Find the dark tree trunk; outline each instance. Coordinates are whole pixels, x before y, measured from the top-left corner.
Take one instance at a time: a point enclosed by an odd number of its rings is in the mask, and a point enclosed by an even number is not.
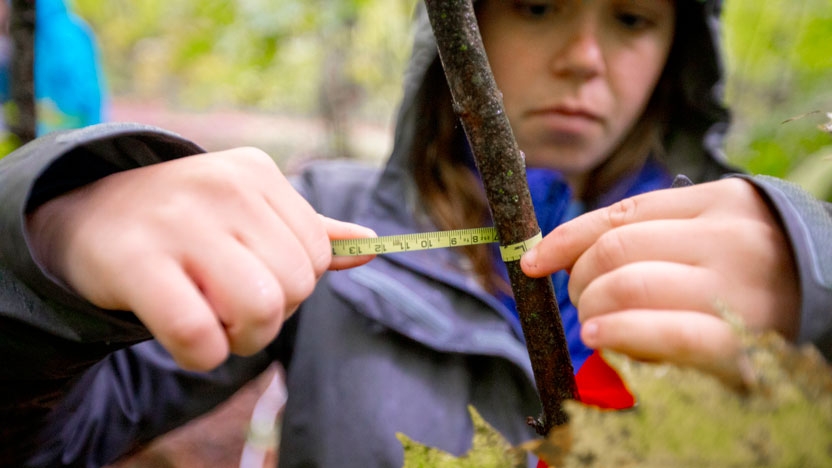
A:
[[[501,97],[488,64],[471,0],[424,0],[437,41],[440,55],[453,97],[455,109],[461,120],[482,177],[493,218],[503,247],[522,243],[540,234],[527,183],[524,158],[518,148],[503,108]],[[549,278],[533,279],[523,274],[518,261],[507,261],[507,266],[543,409],[542,418],[534,423],[539,433],[545,434],[553,427],[565,423],[567,418],[562,406],[563,400],[577,398],[577,390],[566,340],[552,283]]]
[[[36,135],[36,111],[34,81],[34,53],[36,18],[36,0],[11,0],[11,10],[9,31],[12,43],[12,61],[10,71],[10,81],[12,105],[7,114],[8,124],[11,132],[24,144],[34,139]]]

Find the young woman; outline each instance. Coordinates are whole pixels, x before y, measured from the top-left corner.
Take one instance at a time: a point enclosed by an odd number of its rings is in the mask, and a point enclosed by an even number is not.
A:
[[[371,260],[331,258],[328,242],[333,238],[379,235],[487,225],[490,218],[468,146],[456,119],[427,22],[421,14],[391,157],[383,170],[342,162],[309,166],[290,184],[263,154],[249,148],[190,157],[199,147],[161,130],[130,125],[97,127],[38,141],[3,161],[0,182],[3,197],[2,288],[3,353],[14,363],[1,374],[15,391],[2,399],[2,410],[21,422],[6,439],[28,441],[29,465],[103,464],[214,405],[276,358],[287,366],[289,392],[280,451],[280,466],[401,466],[402,450],[395,432],[457,454],[467,451],[473,433],[466,406],[473,405],[513,443],[533,437],[525,417],[539,413],[528,357],[504,273],[493,246],[406,253]],[[831,357],[829,248],[817,241],[832,231],[830,209],[778,180],[740,177],[665,191],[676,172],[703,183],[731,172],[717,156],[728,118],[719,100],[721,74],[716,28],[719,2],[684,0],[481,0],[475,4],[486,47],[516,138],[527,159],[530,188],[545,240],[520,261],[527,275],[553,275],[582,399],[603,406],[624,407],[632,401],[593,352],[593,348],[614,348],[644,359],[663,359],[704,368],[736,383],[735,343],[717,308],[721,302],[756,329],[776,329],[790,338],[813,342]],[[177,370],[161,345],[186,369],[217,369],[207,374]]]

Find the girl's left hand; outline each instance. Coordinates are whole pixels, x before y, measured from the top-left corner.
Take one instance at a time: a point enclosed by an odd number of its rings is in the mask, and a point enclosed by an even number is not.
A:
[[[562,269],[570,271],[569,294],[582,322],[582,338],[589,347],[612,349],[642,360],[659,360],[694,366],[713,373],[733,384],[742,383],[737,357],[739,342],[731,327],[720,315],[725,309],[742,319],[750,330],[775,330],[791,340],[796,336],[799,325],[800,293],[794,258],[784,232],[765,201],[750,183],[736,177],[699,185],[658,191],[626,199],[611,206],[588,213],[558,227],[522,258],[521,267],[528,276],[541,277]]]

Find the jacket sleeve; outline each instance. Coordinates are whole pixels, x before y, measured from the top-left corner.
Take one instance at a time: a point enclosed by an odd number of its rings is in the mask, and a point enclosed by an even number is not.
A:
[[[0,318],[4,323],[15,321],[17,325],[48,334],[65,341],[112,345],[135,342],[148,337],[146,332],[130,314],[116,314],[96,308],[72,292],[42,269],[34,259],[29,248],[25,228],[26,214],[47,200],[115,172],[152,164],[202,151],[199,147],[163,130],[132,124],[107,124],[66,132],[57,132],[29,143],[0,161],[0,240],[0,267],[3,271],[0,287]],[[9,369],[2,369],[0,376],[4,376]]]
[[[46,423],[37,438],[37,447],[33,456],[27,460],[27,467],[60,467],[65,466],[96,467],[105,466],[148,443],[153,439],[188,422],[198,416],[206,413],[229,398],[247,382],[255,378],[273,362],[265,351],[248,357],[232,356],[221,366],[209,372],[190,372],[179,368],[167,352],[157,341],[151,340],[114,352],[88,370],[48,415]]]
[[[71,384],[89,368],[115,351],[150,338],[149,333],[132,314],[102,310],[85,301],[49,275],[35,261],[28,246],[25,228],[26,213],[55,196],[115,172],[201,152],[199,147],[171,133],[150,127],[132,124],[106,124],[68,132],[57,132],[31,142],[0,160],[0,299],[0,354],[4,358],[0,370],[0,430],[0,462],[33,449],[33,434],[42,428],[46,415],[66,394]]]
[[[821,202],[790,182],[766,176],[741,176],[754,184],[761,193],[765,195],[782,222],[792,247],[798,271],[801,290],[802,302],[798,342],[814,344],[828,361],[832,361],[832,204]]]

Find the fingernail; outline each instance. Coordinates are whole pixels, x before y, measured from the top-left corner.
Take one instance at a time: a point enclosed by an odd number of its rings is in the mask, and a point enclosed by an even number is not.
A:
[[[597,324],[593,322],[589,322],[584,325],[582,331],[582,336],[584,343],[588,346],[590,346],[597,341],[598,334],[599,332],[599,328]]]
[[[533,248],[522,255],[522,260],[523,264],[528,267],[536,268],[537,264],[537,248]]]

